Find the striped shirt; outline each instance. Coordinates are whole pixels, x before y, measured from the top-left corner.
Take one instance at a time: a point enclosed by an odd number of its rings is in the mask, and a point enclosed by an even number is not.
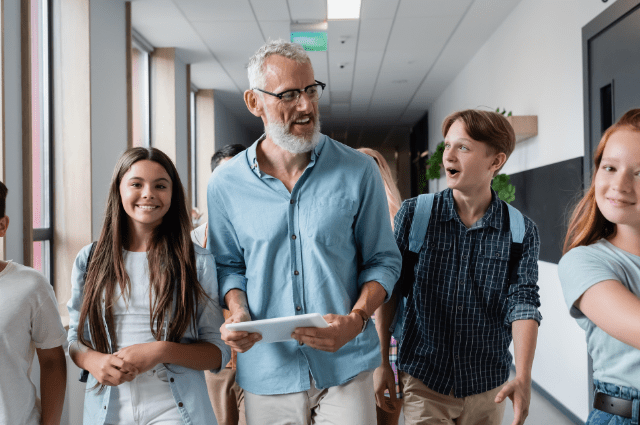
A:
[[[482,218],[469,228],[463,224],[455,208],[452,191],[448,189],[435,195],[431,216],[424,243],[415,268],[415,280],[407,305],[398,358],[398,369],[422,380],[427,387],[441,394],[449,394],[453,389],[455,397],[464,397],[485,392],[498,387],[508,379],[512,358],[508,348],[512,340],[511,323],[516,320],[534,319],[540,324],[538,274],[539,235],[535,224],[526,216],[522,258],[518,266],[518,281],[512,285],[508,283],[508,266],[511,244],[507,207],[492,190],[492,202]],[[402,255],[408,250],[409,233],[417,201],[413,198],[404,202],[395,218],[395,238]]]

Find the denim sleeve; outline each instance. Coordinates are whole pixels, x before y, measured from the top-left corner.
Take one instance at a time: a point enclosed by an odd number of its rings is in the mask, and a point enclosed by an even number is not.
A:
[[[392,232],[387,199],[382,178],[375,165],[371,159],[361,182],[360,189],[360,203],[354,225],[356,242],[359,248],[360,256],[358,287],[369,281],[375,281],[381,284],[387,292],[385,302],[389,299],[400,274],[401,264],[401,257],[394,240]]]
[[[246,269],[243,252],[231,221],[225,211],[220,195],[215,188],[216,176],[214,172],[209,180],[207,190],[208,224],[207,248],[214,256],[216,260],[218,283],[219,302],[222,307],[227,308],[224,299],[227,292],[233,289],[239,289],[246,292],[246,279],[245,275]]]
[[[210,371],[215,373],[220,371],[230,361],[230,349],[221,339],[220,328],[224,321],[222,310],[218,301],[218,286],[215,261],[211,253],[205,254],[197,254],[198,258],[198,278],[202,287],[210,299],[204,305],[199,311],[198,324],[198,337],[200,341],[204,341],[212,344],[219,348],[221,355],[221,364],[220,368]]]
[[[86,261],[91,248],[91,244],[84,247],[78,254],[73,264],[71,279],[71,286],[72,290],[70,299],[67,304],[69,315],[69,329],[67,337],[69,345],[78,340],[79,317],[82,306],[84,285],[85,283],[84,277],[86,270]],[[90,337],[88,320],[84,325],[84,338],[88,341]]]
[[[529,218],[525,217],[525,236],[523,242],[523,250],[522,257],[518,265],[518,281],[509,287],[508,300],[508,310],[505,322],[506,325],[510,325],[513,321],[533,319],[540,324],[542,317],[538,309],[540,305],[539,286],[537,285],[538,277],[538,262],[540,243],[538,231],[536,226]]]

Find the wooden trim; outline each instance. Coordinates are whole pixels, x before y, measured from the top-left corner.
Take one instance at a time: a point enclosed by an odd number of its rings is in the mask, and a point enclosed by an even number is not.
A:
[[[215,150],[214,91],[210,89],[199,89],[196,94],[196,136],[197,144],[196,148],[197,174],[196,178],[197,190],[197,204],[199,209],[206,218],[207,201],[206,197],[208,180],[211,174],[210,162]]]
[[[22,97],[22,148],[23,202],[23,264],[31,267],[33,263],[33,216],[32,193],[32,128],[31,77],[32,72],[31,65],[31,0],[21,0],[21,75]]]
[[[127,147],[130,148],[133,146],[133,102],[132,71],[132,35],[131,12],[131,2],[127,1],[125,4],[125,15],[126,37],[126,64],[127,104]]]
[[[176,150],[176,88],[175,65],[175,48],[156,48],[150,56],[151,62],[151,132],[153,135],[153,146],[163,151],[175,164],[177,159]]]
[[[186,64],[186,83],[187,125],[187,153],[187,171],[188,175],[187,182],[187,188],[188,205],[190,210],[193,204],[192,177],[192,144],[191,121],[192,117],[191,108],[191,73],[190,64]]]

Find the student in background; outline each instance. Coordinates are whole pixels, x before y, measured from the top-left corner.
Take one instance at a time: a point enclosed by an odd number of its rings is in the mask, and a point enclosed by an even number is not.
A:
[[[522,253],[511,268],[509,253],[514,249],[510,208],[491,188],[491,181],[505,163],[515,146],[515,133],[505,117],[492,111],[466,110],[453,113],[444,120],[442,128],[445,148],[443,158],[448,189],[434,195],[430,217],[414,269],[414,281],[397,283],[408,294],[398,357],[399,376],[403,387],[403,404],[405,424],[440,423],[463,425],[499,425],[502,421],[507,396],[513,401],[514,425],[522,425],[528,413],[531,387],[531,372],[541,314],[537,282],[538,274],[539,235],[535,224],[514,209],[523,238],[518,244]],[[405,200],[395,218],[395,234],[397,243],[403,256],[409,255],[411,226],[414,221],[423,219],[416,211],[418,198]],[[395,305],[387,302],[382,309],[381,326],[387,327],[393,318]],[[516,378],[507,383],[512,362],[509,346],[513,338],[515,353]]]
[[[66,386],[66,361],[63,347],[66,337],[66,333],[62,325],[53,289],[44,276],[34,269],[9,261],[0,261],[0,299],[3,303],[0,312],[0,424],[5,425],[60,425]],[[5,237],[10,219],[5,214],[6,198],[8,190],[4,184],[0,181],[0,237]],[[41,400],[37,399],[36,390],[29,377],[35,349],[40,367],[40,388]]]
[[[242,388],[235,382],[237,353],[233,350],[231,361],[218,373],[211,373],[205,370],[205,376],[210,400],[219,425],[246,425],[244,406],[244,393]],[[225,145],[212,156],[211,165],[212,171],[247,148],[240,144]],[[207,243],[207,222],[192,231],[191,236],[193,242],[205,248]],[[225,319],[230,316],[229,310],[224,309],[223,312]]]
[[[624,114],[619,121],[605,132],[594,154],[594,172],[589,190],[575,209],[569,225],[564,247],[564,255],[559,264],[559,275],[566,302],[571,314],[585,331],[589,353],[593,360],[593,375],[595,390],[594,408],[587,420],[588,425],[602,425],[606,424],[625,425],[638,424],[640,405],[640,137],[640,109],[633,109]]]
[[[84,423],[93,425],[166,423],[171,424],[210,424],[213,413],[208,399],[203,369],[217,370],[229,360],[229,349],[221,342],[219,329],[224,319],[218,303],[216,270],[213,256],[207,251],[193,244],[189,237],[190,224],[183,188],[174,165],[164,153],[154,148],[131,148],[122,155],[114,170],[101,235],[95,246],[88,245],[77,255],[72,274],[72,296],[68,304],[70,317],[69,342],[70,356],[77,365],[90,373],[84,403]]]
[[[378,385],[375,389],[377,420],[377,425],[397,425],[402,405],[402,393],[400,389],[395,362],[397,358],[397,342],[391,335],[388,328],[383,329],[374,317],[376,328],[380,339],[382,360],[381,366],[374,371],[374,382]],[[358,150],[372,157],[378,166],[384,183],[388,203],[392,229],[395,215],[398,211],[402,202],[399,191],[388,164],[384,158],[378,151],[368,148],[359,148]],[[380,308],[375,313],[379,314]],[[394,298],[389,302],[394,302]]]

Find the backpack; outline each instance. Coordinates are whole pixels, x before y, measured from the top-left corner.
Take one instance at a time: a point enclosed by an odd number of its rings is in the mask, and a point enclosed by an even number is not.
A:
[[[395,290],[398,295],[396,313],[390,328],[394,338],[399,341],[402,333],[404,318],[404,311],[415,280],[415,267],[419,259],[419,253],[424,243],[432,211],[435,194],[431,193],[418,196],[409,234],[409,246],[402,260],[401,275]],[[514,207],[505,202],[508,208],[508,217],[511,236],[511,243],[510,256],[508,264],[508,279],[510,285],[518,280],[517,270],[519,262],[523,253],[523,242],[525,230],[524,216]],[[420,217],[419,221],[414,219]]]
[[[83,275],[83,279],[86,283],[87,274],[88,276],[89,265],[91,261],[97,242],[93,242],[91,246],[90,251],[87,258],[84,276]],[[87,382],[89,373],[87,370],[81,369],[80,374],[79,381],[85,383]],[[81,331],[84,332],[83,328]]]

